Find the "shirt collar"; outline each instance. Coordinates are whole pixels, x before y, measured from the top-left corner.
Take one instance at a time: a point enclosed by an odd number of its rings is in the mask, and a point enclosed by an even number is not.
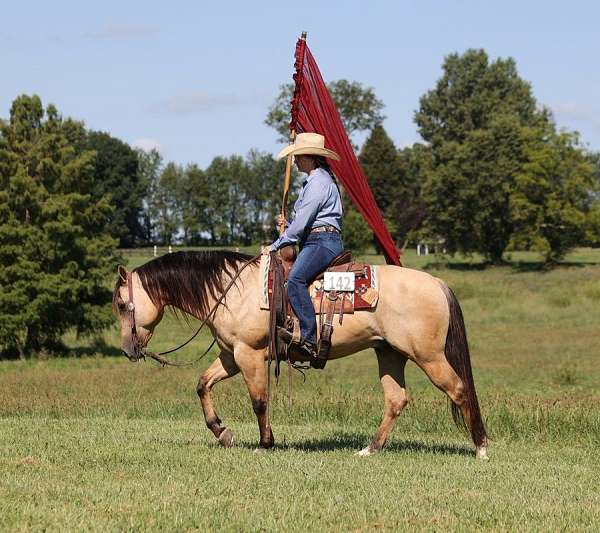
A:
[[[314,169],[313,169],[304,181],[303,184],[303,186],[310,182],[316,175],[322,171],[323,170],[319,167],[318,167]]]

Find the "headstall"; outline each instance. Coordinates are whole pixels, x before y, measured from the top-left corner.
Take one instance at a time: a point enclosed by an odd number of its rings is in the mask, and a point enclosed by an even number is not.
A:
[[[133,286],[132,277],[133,271],[127,272],[127,281],[129,301],[126,304],[126,309],[131,330],[131,338],[133,350],[133,358],[128,356],[130,360],[136,361],[147,356],[152,358],[164,366],[166,365],[175,366],[188,366],[201,359],[207,355],[216,342],[216,337],[213,341],[200,357],[195,360],[188,363],[177,363],[170,361],[162,356],[176,351],[185,346],[196,337],[207,322],[213,315],[223,301],[227,293],[245,268],[256,261],[262,254],[258,254],[245,262],[232,278],[220,297],[203,320],[195,333],[186,341],[177,347],[163,352],[155,353],[149,351],[142,347],[137,332],[135,316],[135,306],[133,296]]]
[[[131,332],[131,338],[135,359],[136,360],[144,356],[137,332],[135,316],[135,306],[133,298],[133,293],[132,272],[127,272],[127,281],[129,301],[127,302],[126,306]]]

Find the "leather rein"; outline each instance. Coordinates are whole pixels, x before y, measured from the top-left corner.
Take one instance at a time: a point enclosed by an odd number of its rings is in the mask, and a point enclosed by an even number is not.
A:
[[[129,300],[126,304],[126,308],[131,332],[131,339],[135,359],[129,358],[135,361],[149,357],[160,363],[163,367],[167,365],[172,366],[190,366],[198,361],[207,355],[216,342],[215,338],[202,355],[192,361],[185,363],[176,363],[161,356],[172,353],[182,348],[188,344],[197,336],[208,321],[215,313],[219,306],[223,301],[227,293],[245,268],[256,261],[263,254],[258,254],[245,262],[232,278],[220,297],[213,306],[196,331],[189,339],[175,348],[163,352],[155,353],[148,350],[141,343],[137,331],[135,315],[135,305],[133,295],[133,286],[132,277],[133,271],[127,273],[127,278],[128,294]]]

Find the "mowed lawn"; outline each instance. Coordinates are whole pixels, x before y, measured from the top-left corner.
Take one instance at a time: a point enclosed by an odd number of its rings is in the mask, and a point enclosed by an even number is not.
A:
[[[477,258],[437,264],[434,257],[405,256],[407,266],[423,268],[446,280],[455,289],[465,314],[480,405],[491,436],[488,462],[476,461],[468,437],[453,425],[446,400],[413,363],[406,368],[410,399],[384,452],[364,459],[354,454],[370,440],[381,418],[382,398],[373,351],[329,363],[324,371],[309,371],[305,381],[294,372],[290,399],[285,370],[274,395],[272,417],[277,448],[266,454],[254,454],[259,435],[243,381],[239,376],[215,386],[214,396],[218,414],[235,433],[235,448],[222,450],[204,425],[195,392],[197,378],[215,356],[215,352],[191,368],[160,368],[151,362],[132,364],[119,354],[117,329],[91,344],[66,336],[73,356],[53,360],[0,361],[0,530],[166,530],[221,529],[230,531],[451,530],[600,530],[600,251],[579,250],[568,257],[565,264],[548,271],[540,270],[533,254],[513,254],[509,266],[483,268]],[[159,327],[152,345],[158,349],[172,348],[192,332],[194,328],[167,318]],[[203,336],[175,356],[187,361],[200,353],[211,339]],[[126,254],[130,267],[148,260],[149,255]]]

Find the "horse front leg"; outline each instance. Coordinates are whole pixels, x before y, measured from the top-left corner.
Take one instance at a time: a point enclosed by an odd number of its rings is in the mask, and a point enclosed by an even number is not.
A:
[[[200,377],[197,387],[197,393],[200,399],[206,424],[218,440],[220,444],[227,448],[233,446],[233,432],[228,428],[221,426],[221,421],[215,411],[212,399],[211,392],[212,387],[218,382],[233,376],[240,371],[236,364],[232,355],[222,351],[219,356]]]
[[[234,355],[235,361],[241,371],[247,386],[252,403],[253,409],[258,423],[260,436],[259,445],[256,451],[268,450],[274,446],[274,437],[268,419],[267,407],[268,403],[267,384],[267,372],[265,362],[266,349],[256,350],[244,345],[236,348]]]

